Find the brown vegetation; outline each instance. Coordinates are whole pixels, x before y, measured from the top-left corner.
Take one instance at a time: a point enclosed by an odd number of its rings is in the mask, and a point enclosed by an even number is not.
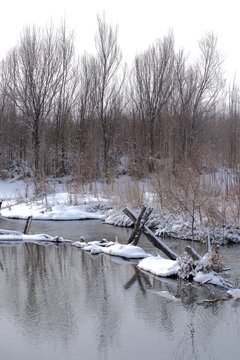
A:
[[[207,34],[199,43],[199,57],[191,63],[182,51],[176,52],[172,33],[158,40],[141,54],[137,55],[131,69],[127,69],[122,63],[122,55],[118,43],[118,29],[106,22],[104,18],[97,18],[96,55],[84,54],[79,60],[75,54],[73,33],[67,31],[64,23],[57,29],[51,26],[42,30],[35,27],[24,29],[18,44],[8,54],[1,64],[0,93],[0,170],[3,177],[12,166],[17,167],[23,177],[34,176],[36,193],[41,191],[47,176],[59,177],[69,175],[77,189],[84,184],[98,180],[114,184],[114,179],[122,174],[127,174],[135,181],[147,177],[155,194],[158,207],[184,211],[191,219],[193,237],[196,215],[203,221],[226,223],[230,220],[239,222],[240,214],[239,150],[240,106],[240,93],[237,85],[226,86],[222,70],[222,62],[217,49],[217,38],[212,34]],[[134,182],[126,187],[122,198],[131,199],[138,206],[142,200],[142,191],[140,185]],[[214,179],[217,168],[230,169],[225,172],[224,187],[219,182],[219,177]],[[205,182],[206,175],[214,181]]]

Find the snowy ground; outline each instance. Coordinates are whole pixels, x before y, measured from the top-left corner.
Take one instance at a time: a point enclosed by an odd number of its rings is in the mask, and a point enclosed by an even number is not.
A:
[[[147,223],[149,227],[154,229],[155,234],[160,237],[167,237],[185,240],[207,243],[206,242],[209,235],[212,243],[223,245],[240,243],[240,227],[231,225],[218,225],[209,227],[200,223],[199,219],[196,219],[196,223],[194,229],[194,234],[192,234],[191,223],[191,219],[187,219],[184,214],[175,214],[168,212],[157,213],[153,211]],[[102,217],[102,221],[108,224],[127,227],[132,225],[131,220],[118,209],[113,208],[104,213]],[[139,208],[136,212],[140,212]]]
[[[15,201],[18,199],[22,199],[26,198],[26,196],[32,195],[33,191],[33,186],[28,184],[22,180],[11,179],[1,180],[0,178],[0,201],[5,201],[3,200],[11,201],[11,200]]]
[[[61,183],[55,182],[49,182],[48,187],[50,190],[48,195],[43,194],[37,199],[33,200],[33,185],[22,180],[0,180],[0,200],[2,203],[1,216],[12,218],[26,219],[31,215],[33,219],[44,220],[68,220],[91,219],[101,219],[104,223],[120,226],[131,226],[132,222],[122,211],[125,206],[117,204],[119,197],[126,207],[129,205],[128,200],[135,188],[133,184],[129,186],[129,178],[125,177],[118,178],[112,187],[112,184],[107,190],[102,183],[98,183],[90,184],[80,191],[73,193],[67,189],[67,179],[61,181]],[[196,217],[195,222],[194,234],[192,234],[191,219],[187,218],[185,214],[174,214],[166,211],[164,212],[153,212],[147,224],[149,227],[154,229],[156,235],[188,240],[201,241],[205,242],[209,235],[213,243],[223,244],[240,243],[240,227],[231,225],[217,225],[210,227],[201,223],[199,218]],[[139,182],[138,186],[143,203],[149,204],[154,207],[154,195],[149,188],[144,182]],[[134,210],[139,213],[139,208]],[[117,200],[116,193],[119,195]]]
[[[56,193],[47,195],[43,194],[37,200],[31,200],[33,193],[33,186],[25,183],[21,180],[8,180],[4,181],[0,180],[0,201],[2,201],[1,216],[9,218],[26,219],[30,216],[36,220],[70,220],[93,219],[100,219],[103,214],[102,208],[105,208],[107,200],[101,197],[98,198],[92,194],[88,193],[76,196],[68,192],[62,192],[63,186],[58,185]]]
[[[30,215],[35,220],[70,220],[93,219],[100,219],[102,216],[102,212],[94,207],[96,206],[96,202],[89,199],[88,203],[74,206],[65,204],[65,199],[68,194],[64,193],[60,193],[55,196],[51,196],[51,202],[47,196],[47,201],[36,201],[32,203],[22,203],[14,205],[9,205],[5,202],[3,202],[2,207],[1,214],[3,217],[20,219],[27,219]]]

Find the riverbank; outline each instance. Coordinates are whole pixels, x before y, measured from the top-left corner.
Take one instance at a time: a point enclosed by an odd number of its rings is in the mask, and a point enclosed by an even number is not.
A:
[[[199,215],[197,211],[194,215],[194,222],[190,212],[185,212],[179,208],[170,210],[160,208],[157,199],[157,195],[148,183],[131,181],[128,177],[121,177],[112,184],[108,185],[98,182],[94,184],[89,184],[84,187],[73,189],[68,179],[61,179],[61,181],[49,181],[45,191],[35,198],[32,183],[16,179],[0,180],[0,201],[2,201],[1,216],[8,218],[23,219],[27,219],[29,215],[35,220],[70,220],[99,219],[104,223],[117,226],[128,227],[133,226],[132,222],[123,212],[124,207],[129,206],[138,213],[140,209],[140,203],[153,207],[153,212],[150,217],[147,224],[159,237],[168,237],[185,240],[206,242],[209,236],[213,244],[215,243],[222,245],[240,243],[240,228],[237,224],[219,221],[211,222],[204,214]]]

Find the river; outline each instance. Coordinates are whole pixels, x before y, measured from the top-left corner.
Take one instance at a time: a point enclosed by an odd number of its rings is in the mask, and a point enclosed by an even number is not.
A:
[[[231,359],[238,359],[240,350],[240,302],[232,300],[222,301],[206,306],[197,304],[199,301],[210,297],[214,291],[219,297],[226,297],[224,290],[208,285],[203,286],[174,279],[162,279],[139,271],[136,267],[136,262],[127,261],[104,255],[93,256],[69,245],[24,244],[0,245],[0,359],[5,360],[49,360],[68,360],[89,359],[93,360],[152,359]],[[47,222],[33,221],[31,228],[32,233],[47,233],[51,235],[59,235],[72,240],[78,240],[80,236],[84,236],[86,241],[106,238],[113,241],[117,235],[119,242],[125,243],[130,233],[129,230],[102,224],[98,221]],[[240,247],[221,248],[221,255],[225,265],[231,267],[230,280],[238,281],[240,258]],[[24,222],[12,220],[0,219],[0,228],[23,231]],[[167,243],[177,252],[181,252],[186,244],[178,241],[168,240]],[[147,252],[156,253],[146,239],[141,239],[140,243]]]

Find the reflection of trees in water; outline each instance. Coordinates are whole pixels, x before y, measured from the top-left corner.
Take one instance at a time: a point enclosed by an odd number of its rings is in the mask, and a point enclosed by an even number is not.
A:
[[[210,343],[214,330],[223,320],[221,314],[224,303],[218,302],[206,308],[197,305],[197,300],[209,298],[214,288],[214,297],[218,291],[221,298],[222,290],[213,287],[194,285],[188,282],[184,281],[161,278],[155,276],[135,269],[135,273],[126,283],[124,287],[127,291],[135,286],[138,290],[135,295],[136,309],[141,309],[143,318],[145,318],[148,326],[154,327],[160,331],[164,328],[166,336],[170,336],[173,341],[171,358],[174,359],[214,359],[213,352]],[[175,302],[155,295],[160,293],[165,290],[182,301],[175,303]],[[149,306],[141,304],[143,297],[150,294],[152,294],[151,299],[147,298]]]
[[[66,247],[60,247],[56,250],[53,246],[39,246],[35,244],[28,246],[24,244],[18,247],[8,247],[0,248],[0,260],[3,264],[4,268],[4,280],[1,281],[1,302],[19,326],[24,329],[24,333],[31,334],[32,339],[50,336],[57,337],[60,335],[64,341],[72,335],[77,329],[71,304],[68,296],[67,289],[64,285],[64,277],[66,274],[63,270],[64,263],[61,258],[66,258]]]
[[[178,339],[177,343],[173,346],[173,358],[178,360],[183,359],[189,360],[196,359],[216,359],[215,354],[214,347],[216,346],[212,341],[214,333],[218,325],[223,321],[220,315],[222,310],[223,304],[219,303],[216,303],[206,309],[206,308],[197,306],[196,304],[189,306],[188,311],[185,312],[185,316],[182,317],[182,321],[178,323],[177,328],[181,334]]]
[[[163,327],[168,335],[170,335],[174,332],[174,314],[173,307],[177,305],[172,302],[166,301],[166,299],[163,300],[155,293],[151,291],[154,290],[161,291],[166,289],[164,282],[159,281],[159,278],[153,276],[149,276],[147,273],[140,271],[135,267],[135,273],[124,286],[127,291],[129,289],[135,285],[135,295],[136,309],[141,309],[142,314],[141,315],[144,320],[145,320],[147,325],[153,326],[161,332]],[[171,281],[170,279],[169,283],[170,285]],[[145,305],[147,301],[148,305]]]
[[[211,340],[213,331],[226,320],[226,312],[223,308],[224,304],[218,303],[206,309],[195,304],[197,300],[208,297],[212,288],[188,285],[188,283],[170,279],[163,279],[141,272],[134,266],[126,264],[122,265],[112,261],[111,257],[102,255],[94,257],[70,246],[43,246],[23,244],[17,247],[0,247],[0,301],[1,307],[6,309],[16,323],[31,340],[40,341],[50,337],[66,346],[70,343],[70,338],[75,337],[80,343],[83,335],[89,338],[89,346],[95,347],[99,354],[98,358],[111,359],[111,350],[115,348],[121,348],[124,337],[138,339],[142,328],[146,334],[156,335],[159,339],[159,351],[166,351],[174,359],[195,359],[206,358],[211,359],[211,348],[209,344]],[[160,291],[166,291],[182,300],[175,302],[159,296]]]
[[[109,349],[115,344],[118,343],[119,337],[119,329],[124,311],[125,304],[124,295],[120,283],[125,281],[129,273],[129,270],[127,266],[125,267],[109,260],[109,257],[103,256],[98,256],[94,258],[83,252],[81,257],[82,267],[82,271],[85,272],[86,282],[86,291],[84,295],[86,298],[86,308],[88,313],[92,313],[95,318],[96,323],[96,327],[93,334],[98,344],[99,358],[107,358]]]
[[[72,336],[81,336],[81,331],[88,331],[90,347],[94,341],[97,345],[100,356],[106,358],[108,349],[118,342],[122,316],[125,306],[125,295],[120,284],[125,282],[129,274],[129,268],[112,262],[106,257],[101,256],[94,258],[83,252],[77,250],[70,246],[42,246],[35,244],[23,244],[17,247],[0,247],[0,260],[3,270],[1,275],[0,292],[0,303],[9,313],[19,329],[34,342],[39,342],[48,338],[52,338],[52,342],[60,340],[64,344],[69,343]]]

